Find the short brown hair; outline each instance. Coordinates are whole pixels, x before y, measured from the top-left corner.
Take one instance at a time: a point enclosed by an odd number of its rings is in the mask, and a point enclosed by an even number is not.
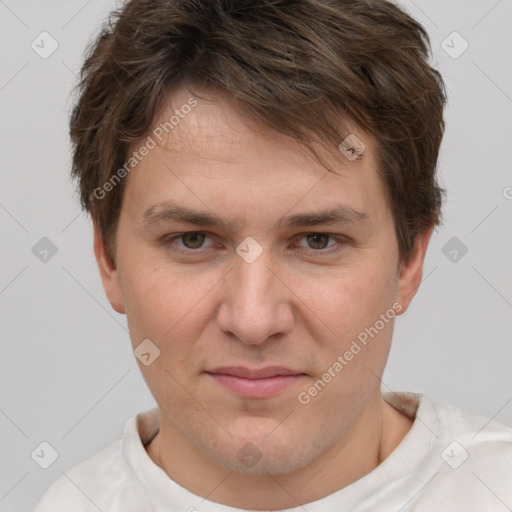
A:
[[[446,100],[444,85],[440,74],[428,64],[430,45],[428,36],[422,26],[394,4],[381,0],[130,0],[112,16],[88,52],[78,87],[78,97],[70,119],[70,131],[73,147],[73,177],[78,179],[82,205],[98,223],[108,251],[112,256],[124,185],[123,180],[99,201],[93,194],[125,164],[130,146],[148,134],[171,87],[181,84],[197,85],[203,90],[220,89],[236,100],[255,118],[309,146],[313,137],[337,145],[344,139],[343,122],[352,121],[376,138],[379,167],[394,220],[401,262],[408,261],[417,235],[439,223],[443,191],[436,182],[436,169],[439,149],[444,130],[443,111]]]

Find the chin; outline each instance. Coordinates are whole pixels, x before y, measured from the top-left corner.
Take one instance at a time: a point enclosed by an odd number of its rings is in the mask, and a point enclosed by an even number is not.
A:
[[[286,475],[300,470],[317,457],[311,451],[313,447],[307,442],[298,442],[290,435],[287,440],[275,440],[267,439],[263,436],[253,436],[249,437],[245,435],[241,438],[235,438],[226,446],[222,447],[214,453],[210,452],[208,455],[225,468],[236,473],[261,477]],[[304,446],[308,446],[308,452],[304,453]]]

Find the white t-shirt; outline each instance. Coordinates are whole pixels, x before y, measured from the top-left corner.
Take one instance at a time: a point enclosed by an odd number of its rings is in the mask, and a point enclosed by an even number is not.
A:
[[[512,509],[512,428],[446,404],[435,404],[423,395],[411,393],[386,393],[382,396],[389,404],[414,419],[413,426],[398,446],[379,466],[363,477],[342,489],[321,499],[286,511],[291,512],[384,512],[388,511],[445,512],[506,511]],[[144,447],[158,433],[158,412],[156,408],[136,415],[127,422],[122,438],[66,472],[49,488],[34,512],[191,512],[233,512],[243,510],[205,500],[177,484],[151,460]]]

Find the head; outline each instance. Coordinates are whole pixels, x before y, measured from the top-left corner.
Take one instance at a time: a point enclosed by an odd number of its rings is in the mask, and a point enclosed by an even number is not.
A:
[[[316,459],[352,429],[378,389],[390,346],[395,315],[405,312],[420,283],[423,260],[431,231],[440,221],[441,191],[434,177],[443,130],[444,91],[440,75],[428,65],[428,38],[422,27],[393,4],[379,0],[298,0],[294,2],[213,0],[131,0],[116,14],[91,48],[84,67],[71,122],[74,176],[78,179],[82,205],[92,216],[95,232],[95,250],[105,290],[114,310],[127,314],[133,348],[149,338],[161,355],[141,370],[164,416],[181,434],[213,460],[236,471],[289,473]],[[257,399],[230,390],[213,375],[223,366],[286,367],[299,375],[285,389]],[[237,453],[249,440],[264,455],[257,466],[245,467]],[[309,447],[297,453],[296,445]]]

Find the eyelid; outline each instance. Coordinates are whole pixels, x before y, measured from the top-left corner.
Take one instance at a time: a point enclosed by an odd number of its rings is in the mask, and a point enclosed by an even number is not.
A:
[[[176,233],[164,235],[161,240],[164,245],[169,245],[174,244],[178,240],[182,238],[183,236],[193,234],[205,235],[206,238],[210,238],[213,242],[213,237],[209,233],[202,231],[185,231],[187,232]],[[182,245],[176,244],[179,248],[178,251],[191,253],[195,252],[198,253],[211,246],[202,246],[197,249],[191,249],[186,247]]]
[[[328,246],[322,249],[316,249],[300,246],[299,247],[311,253],[322,254],[320,253],[326,254],[330,252],[334,252],[341,249],[340,245],[344,245],[347,241],[346,237],[342,235],[332,233],[312,231],[298,234],[294,238],[300,240],[312,235],[323,235],[335,240],[337,243]]]
[[[324,235],[338,242],[321,249],[315,249],[302,246],[297,246],[309,253],[316,254],[327,254],[331,252],[335,252],[341,249],[340,245],[343,246],[347,242],[347,238],[343,235],[326,232],[314,231],[310,231],[308,232],[298,233],[292,238],[295,240],[301,240],[312,235]],[[203,231],[185,231],[187,232],[174,233],[163,236],[161,240],[164,245],[170,245],[184,236],[191,234],[198,234],[203,235],[214,242],[214,236],[207,232]],[[213,245],[203,246],[196,249],[187,248],[182,245],[177,244],[177,251],[185,253],[200,253]]]

